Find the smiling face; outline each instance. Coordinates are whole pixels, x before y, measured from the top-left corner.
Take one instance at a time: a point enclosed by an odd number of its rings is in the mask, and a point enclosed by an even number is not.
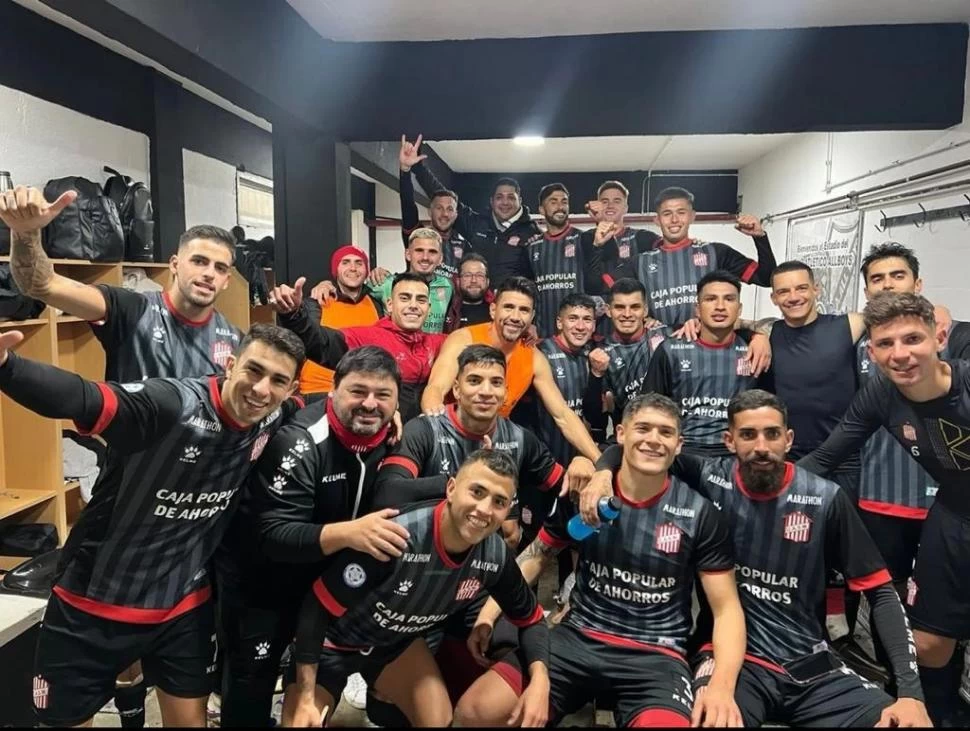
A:
[[[496,187],[491,199],[491,204],[492,212],[499,221],[505,221],[509,219],[518,212],[521,207],[521,200],[519,194],[513,186],[509,185],[500,185]]]
[[[354,434],[367,437],[377,434],[392,418],[398,403],[398,387],[394,379],[389,375],[363,372],[350,372],[345,375],[331,393],[330,397],[336,415],[341,424]]]
[[[611,300],[609,308],[610,315],[614,329],[618,334],[626,338],[639,335],[644,329],[644,321],[646,310],[644,295],[638,291],[633,293],[613,294]]]
[[[256,424],[270,414],[287,398],[294,393],[299,383],[297,377],[297,363],[292,357],[258,340],[249,344],[237,357],[231,355],[226,366],[226,376],[221,392],[224,404],[234,420],[246,426]]]
[[[429,213],[431,222],[434,228],[440,233],[445,233],[449,232],[457,218],[457,205],[455,199],[448,195],[437,195],[431,201],[429,207]]]
[[[568,221],[569,215],[569,201],[568,194],[562,191],[554,191],[544,199],[540,207],[540,211],[549,225],[556,228],[561,228],[565,226]]]
[[[865,285],[865,292],[867,300],[879,293],[887,291],[915,293],[920,293],[922,289],[922,280],[915,277],[907,261],[900,257],[888,257],[870,263],[867,269]]]
[[[173,276],[173,283],[181,300],[196,308],[204,308],[212,306],[220,293],[228,287],[231,268],[233,264],[232,255],[226,245],[207,239],[197,238],[189,241],[179,249],[177,254],[172,256],[170,263],[170,270]]]
[[[651,406],[647,406],[624,418],[623,423],[616,428],[617,443],[623,448],[623,463],[636,472],[646,475],[655,476],[666,472],[680,452],[683,440],[681,436],[677,419],[665,411]]]
[[[393,286],[391,299],[387,304],[388,313],[391,319],[398,327],[407,332],[416,332],[422,329],[430,309],[429,288],[426,283],[413,281],[401,281]]]
[[[689,200],[682,198],[673,198],[661,202],[656,211],[657,215],[657,222],[661,230],[665,243],[678,243],[689,236],[689,228],[694,219],[695,213]]]
[[[628,202],[627,197],[619,188],[605,188],[599,195],[598,200],[601,205],[600,221],[614,223],[618,226],[622,226],[624,218],[628,210]]]
[[[470,260],[461,262],[459,278],[459,287],[463,300],[467,302],[480,302],[484,296],[489,284],[486,265],[480,261]]]
[[[416,238],[410,241],[405,252],[405,258],[409,265],[409,270],[423,276],[431,276],[442,261],[441,243],[433,239]]]
[[[457,475],[449,480],[446,490],[447,510],[447,523],[444,527],[466,547],[478,544],[501,527],[509,512],[516,489],[516,484],[512,477],[498,474],[489,468],[484,462],[477,461],[462,466]]]
[[[587,307],[573,306],[561,311],[557,317],[557,327],[563,339],[569,347],[575,350],[581,349],[590,341],[595,329],[595,312]]]
[[[725,436],[725,443],[729,450],[736,454],[745,488],[754,493],[769,494],[776,492],[781,488],[785,472],[785,461],[793,440],[793,431],[786,427],[781,411],[768,406],[736,412]]]
[[[338,263],[336,277],[339,284],[346,289],[354,291],[359,290],[362,286],[367,274],[367,266],[363,257],[354,255],[347,255],[342,257]]]
[[[939,361],[939,351],[943,346],[946,336],[945,331],[935,332],[934,328],[918,316],[899,317],[884,324],[872,326],[869,331],[870,341],[868,347],[870,357],[897,387],[910,387],[934,377]]]
[[[811,320],[817,313],[817,302],[819,294],[819,290],[809,271],[799,269],[773,275],[771,284],[772,290],[770,297],[772,301],[781,311],[786,323],[797,325],[803,324]]]
[[[534,306],[532,298],[520,292],[512,291],[505,291],[500,294],[497,300],[490,305],[490,310],[495,331],[501,339],[508,343],[512,343],[519,340],[531,323],[534,315]]]
[[[453,394],[458,404],[459,409],[476,421],[490,422],[495,419],[506,397],[506,384],[505,367],[496,363],[470,363],[460,371],[453,387]]]

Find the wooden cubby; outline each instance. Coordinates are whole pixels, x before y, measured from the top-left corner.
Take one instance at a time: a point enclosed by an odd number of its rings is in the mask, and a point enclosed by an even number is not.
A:
[[[56,526],[61,543],[65,540],[82,507],[79,482],[65,481],[63,473],[62,430],[73,425],[39,416],[20,406],[4,395],[0,395],[0,527],[15,523],[50,523]],[[25,340],[15,349],[19,355],[78,373],[91,381],[104,378],[105,357],[103,350],[88,324],[81,319],[47,307],[38,318],[18,321],[0,321],[0,330],[21,330]],[[170,282],[169,264],[132,262],[107,263],[54,259],[52,263],[58,273],[84,283],[122,285],[124,268],[143,268],[150,279],[166,288]],[[249,286],[245,279],[233,268],[228,289],[220,295],[218,310],[237,327],[245,331],[250,325]],[[253,321],[272,321],[272,314],[255,307]],[[0,556],[0,568],[9,568],[24,559]],[[0,257],[0,261],[9,261],[9,257]]]

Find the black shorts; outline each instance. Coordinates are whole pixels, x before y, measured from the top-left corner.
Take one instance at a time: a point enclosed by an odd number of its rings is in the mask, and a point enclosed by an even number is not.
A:
[[[970,582],[966,579],[970,571],[970,520],[958,515],[937,501],[931,508],[923,526],[913,578],[916,586],[915,597],[910,593],[906,596],[912,626],[923,631],[958,640],[970,639]]]
[[[211,691],[216,665],[216,645],[214,611],[211,601],[162,624],[134,624],[105,619],[75,608],[52,595],[47,606],[40,629],[35,659],[34,704],[37,718],[46,726],[74,726],[88,720],[114,695],[116,676],[140,658],[147,684],[156,686],[169,695],[186,698],[207,697]]]
[[[743,717],[744,727],[759,727],[765,722],[782,723],[795,727],[874,727],[884,709],[893,703],[893,699],[878,686],[845,667],[808,682],[798,682],[779,670],[772,670],[746,658],[739,674],[735,691],[735,700]],[[711,664],[703,662],[711,656],[705,652],[698,659],[698,668],[694,680],[695,692],[710,681]]]
[[[399,657],[417,640],[424,640],[433,656],[441,642],[443,634],[440,629],[436,629],[392,645],[363,649],[337,648],[327,642],[319,657],[317,675],[317,685],[327,691],[334,700],[338,702],[350,674],[359,673],[370,688],[374,688],[382,671]],[[296,663],[294,662],[284,669],[283,674],[285,686],[296,682]]]
[[[913,567],[919,546],[923,520],[900,517],[860,509],[858,513],[885,561],[894,582],[905,582],[913,573]]]
[[[550,655],[549,672],[551,684],[550,701],[553,725],[558,724],[564,716],[576,712],[594,698],[613,707],[616,727],[626,727],[644,710],[666,710],[690,720],[693,702],[690,671],[685,661],[661,652],[606,644],[587,637],[574,627],[560,623],[550,632]]]

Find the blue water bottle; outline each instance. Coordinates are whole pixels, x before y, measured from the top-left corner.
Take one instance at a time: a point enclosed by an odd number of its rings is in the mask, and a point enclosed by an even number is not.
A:
[[[567,530],[570,536],[577,542],[582,541],[599,531],[603,523],[609,523],[618,517],[620,512],[620,503],[617,497],[604,497],[598,501],[598,511],[602,524],[597,527],[591,526],[582,520],[582,515],[578,513],[571,518],[567,525]]]

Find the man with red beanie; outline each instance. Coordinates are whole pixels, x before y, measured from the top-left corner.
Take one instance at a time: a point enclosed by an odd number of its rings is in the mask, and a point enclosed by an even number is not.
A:
[[[315,300],[307,298],[307,316],[310,320],[337,330],[357,326],[367,326],[375,324],[383,315],[383,305],[372,296],[364,285],[370,270],[368,255],[362,250],[352,245],[344,245],[336,250],[331,258],[331,275],[336,284],[335,297],[324,300],[322,306]],[[300,373],[300,389],[303,394],[331,392],[333,387],[333,370],[308,360]]]

